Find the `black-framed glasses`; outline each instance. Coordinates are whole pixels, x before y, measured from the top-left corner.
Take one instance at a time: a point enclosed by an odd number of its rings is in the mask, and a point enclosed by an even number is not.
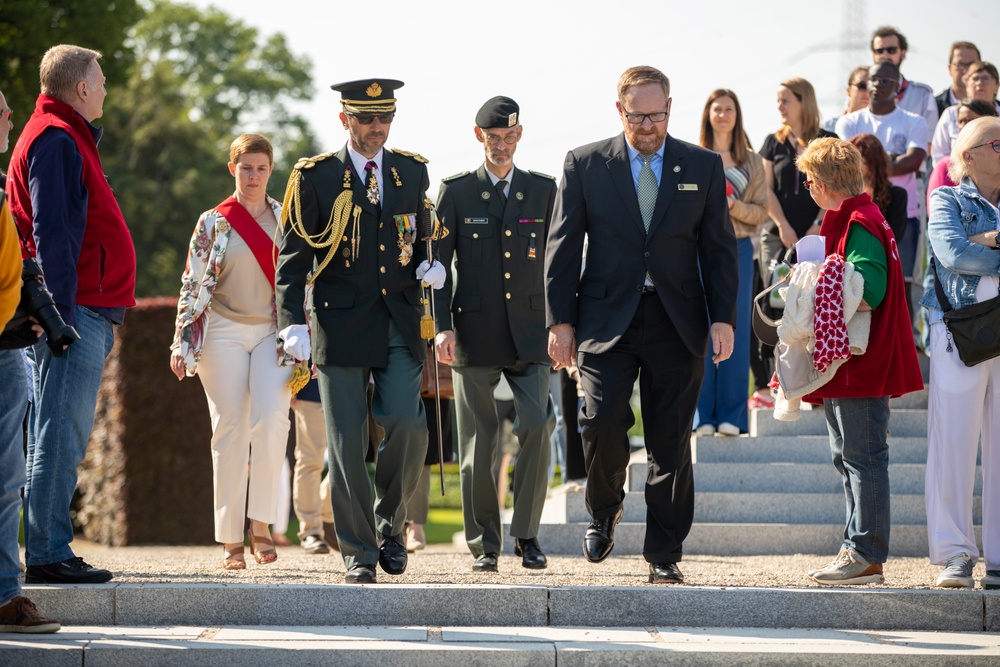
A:
[[[393,121],[395,112],[374,114],[372,113],[350,113],[349,115],[355,118],[359,124],[366,125],[372,124],[376,118],[384,125],[389,124]]]
[[[662,122],[667,118],[668,112],[666,111],[643,114],[635,113],[625,113],[623,114],[629,124],[640,125],[648,118],[653,123],[658,123]]]
[[[899,50],[899,46],[887,46],[889,47],[875,48],[872,49],[873,53],[880,55],[884,54],[895,55]]]
[[[1000,139],[995,139],[995,140],[970,147],[970,148],[966,150],[972,150],[976,148],[982,147],[987,145],[991,147],[995,153],[1000,153]]]
[[[868,87],[868,81],[861,81],[859,82],[853,83],[850,85],[860,91],[867,91]]]
[[[498,146],[502,142],[509,145],[515,144],[518,140],[517,132],[516,131],[503,136],[492,134],[484,134],[485,140],[487,144],[493,147]]]

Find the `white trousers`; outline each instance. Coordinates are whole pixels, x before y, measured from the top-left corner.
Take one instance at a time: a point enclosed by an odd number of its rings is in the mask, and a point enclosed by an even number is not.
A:
[[[983,477],[982,520],[983,555],[987,569],[1000,569],[1000,357],[969,367],[963,365],[953,342],[951,352],[947,351],[948,337],[945,324],[939,321],[930,327],[930,373],[928,407],[928,453],[925,482],[925,495],[930,561],[936,565],[945,565],[949,557],[964,551],[976,559],[980,557],[973,526],[973,500],[977,455],[981,440]]]
[[[296,442],[293,493],[294,510],[299,521],[299,538],[304,539],[308,534],[323,538],[323,523],[333,523],[332,506],[329,494],[329,481],[323,474],[327,444],[327,435],[324,411],[321,402],[297,399],[293,407],[296,429]]]
[[[288,437],[290,392],[286,384],[291,374],[291,367],[279,367],[273,325],[246,325],[231,321],[217,314],[212,314],[205,336],[202,354],[197,371],[207,396],[213,431],[212,446],[215,518],[215,540],[222,543],[242,542],[245,513],[252,519],[270,524],[275,522],[280,476]]]

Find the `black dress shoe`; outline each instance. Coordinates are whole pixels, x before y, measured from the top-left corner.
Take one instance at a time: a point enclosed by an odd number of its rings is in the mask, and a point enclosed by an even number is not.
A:
[[[545,555],[541,550],[536,538],[525,539],[515,538],[514,552],[516,556],[522,557],[522,566],[529,569],[543,569],[547,567],[547,559]]]
[[[677,563],[649,563],[649,583],[658,584],[682,584],[684,580],[683,576],[678,567]]]
[[[498,568],[498,555],[493,553],[488,553],[478,556],[471,567],[474,572],[497,572]]]
[[[615,528],[621,519],[624,510],[620,508],[614,516],[592,520],[585,534],[584,543],[584,554],[588,561],[596,563],[604,560],[612,551],[614,544],[614,534]]]
[[[404,573],[407,567],[408,558],[406,549],[402,534],[390,536],[381,536],[381,543],[379,549],[379,564],[386,573],[392,575],[400,575]]]
[[[376,569],[374,565],[355,565],[349,569],[345,576],[345,582],[355,584],[372,584],[376,583]]]
[[[26,566],[25,583],[32,584],[91,584],[106,583],[114,577],[110,571],[93,567],[88,564],[80,557],[74,557],[64,561],[40,566]]]

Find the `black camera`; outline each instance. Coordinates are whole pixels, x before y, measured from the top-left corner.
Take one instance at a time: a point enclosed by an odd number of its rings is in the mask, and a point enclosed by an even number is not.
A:
[[[56,307],[52,295],[44,285],[42,272],[36,261],[29,257],[22,262],[22,285],[20,302],[14,315],[0,336],[0,349],[13,349],[26,347],[34,344],[38,340],[32,329],[31,316],[41,325],[47,336],[47,344],[54,356],[61,356],[65,347],[80,339],[78,332],[64,321]]]

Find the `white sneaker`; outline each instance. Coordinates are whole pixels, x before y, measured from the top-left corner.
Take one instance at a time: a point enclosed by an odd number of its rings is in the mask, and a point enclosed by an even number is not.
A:
[[[948,558],[947,563],[935,582],[935,586],[949,588],[966,588],[971,589],[975,587],[975,582],[973,576],[974,561],[968,553],[961,552]]]
[[[716,434],[716,429],[714,425],[710,424],[702,424],[695,429],[694,433],[698,436],[710,436]]]
[[[726,422],[722,422],[718,428],[718,432],[720,435],[732,437],[739,436],[741,432],[738,426]]]
[[[839,585],[882,584],[884,580],[882,564],[869,564],[860,554],[846,547],[842,547],[837,557],[827,567],[809,573],[809,577],[817,583],[825,585]]]

